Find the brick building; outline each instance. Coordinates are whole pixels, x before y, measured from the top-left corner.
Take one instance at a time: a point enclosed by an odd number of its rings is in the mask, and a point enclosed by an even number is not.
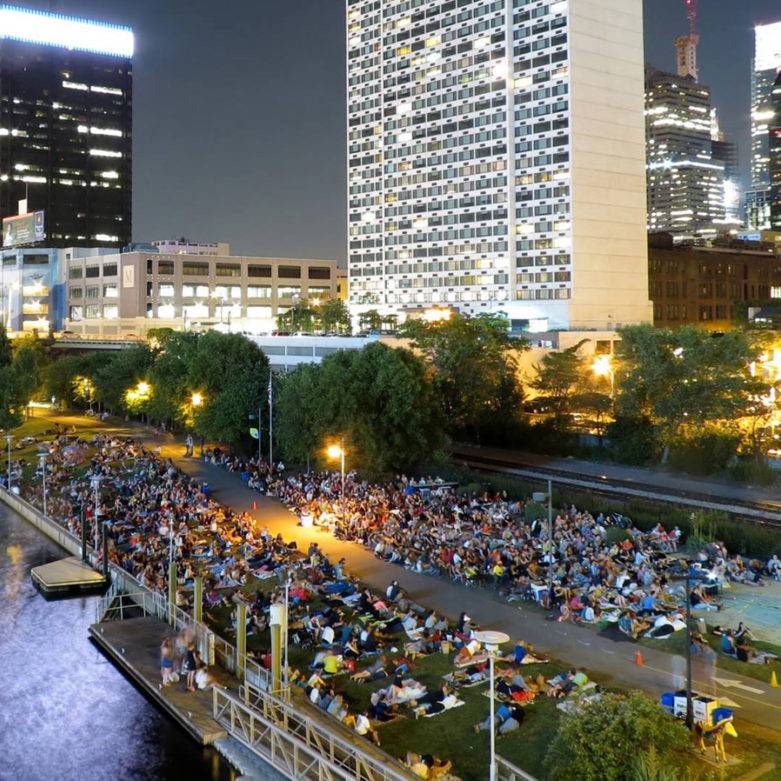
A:
[[[770,243],[750,242],[733,242],[728,246],[699,247],[678,245],[674,247],[670,238],[663,234],[652,237],[649,243],[649,294],[653,302],[654,324],[663,327],[672,327],[688,324],[696,324],[715,329],[725,328],[744,318],[748,306],[765,306],[771,304],[781,304],[781,256]]]

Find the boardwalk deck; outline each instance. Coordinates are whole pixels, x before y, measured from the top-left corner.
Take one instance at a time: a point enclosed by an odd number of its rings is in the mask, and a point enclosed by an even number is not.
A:
[[[64,559],[35,567],[31,569],[31,577],[38,588],[46,596],[61,595],[67,593],[97,592],[106,587],[106,581],[102,574],[83,562],[76,555]]]
[[[183,679],[163,689],[160,688],[159,650],[163,638],[171,633],[171,628],[157,618],[144,617],[113,621],[106,621],[92,625],[89,631],[92,638],[105,653],[131,677],[135,683],[189,732],[201,744],[210,745],[226,736],[226,732],[212,717],[213,700],[211,691],[186,692]],[[229,679],[223,682],[228,689],[235,689],[239,683]]]

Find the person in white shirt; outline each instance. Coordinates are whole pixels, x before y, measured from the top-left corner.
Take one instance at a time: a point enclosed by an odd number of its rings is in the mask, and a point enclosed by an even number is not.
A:
[[[378,746],[380,745],[379,737],[377,731],[372,726],[371,721],[368,715],[368,711],[365,711],[356,717],[354,729],[355,729],[356,733],[362,736],[369,736],[374,743]]]

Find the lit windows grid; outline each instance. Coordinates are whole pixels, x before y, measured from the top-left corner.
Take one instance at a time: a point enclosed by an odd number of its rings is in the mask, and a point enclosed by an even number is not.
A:
[[[469,214],[472,204],[468,203],[462,207],[453,203],[453,195],[462,195],[462,188],[483,178],[482,186],[478,191],[490,198],[492,206],[506,205],[508,209],[508,173],[506,163],[510,150],[504,149],[500,154],[486,157],[489,162],[498,162],[502,165],[501,174],[494,186],[486,188],[485,174],[467,172],[455,177],[457,190],[453,186],[443,185],[443,191],[431,195],[439,186],[423,190],[421,182],[410,181],[394,176],[398,171],[378,172],[375,167],[368,179],[381,180],[385,191],[385,199],[391,203],[382,213],[376,208],[378,188],[362,184],[356,175],[355,167],[351,168],[349,223],[351,227],[350,270],[355,282],[351,287],[357,298],[368,289],[381,293],[386,281],[391,288],[395,285],[394,274],[401,271],[409,272],[421,267],[429,273],[443,267],[453,270],[470,263],[460,258],[449,258],[447,254],[454,249],[464,249],[452,235],[446,245],[414,240],[423,238],[423,234],[415,232],[408,223],[416,217],[405,201],[411,201],[430,223],[437,221],[446,201],[450,200],[447,216],[458,217]],[[524,262],[532,266],[543,258],[551,269],[536,272],[535,280],[550,281],[555,275],[558,280],[569,279],[568,265],[570,256],[561,250],[569,246],[569,205],[567,186],[562,183],[557,189],[557,198],[541,200],[541,207],[556,216],[556,231],[552,220],[542,221],[542,228],[550,228],[550,236],[539,239],[540,249],[525,247],[528,240],[522,239]],[[482,74],[488,82],[494,74],[488,71],[485,64],[504,57],[504,3],[482,4],[483,8],[494,6],[488,17],[496,20],[496,28],[503,33],[488,46],[489,58],[484,62],[465,61],[464,55],[458,52],[437,62],[437,82],[426,91],[426,96],[441,96],[454,85],[442,86],[444,78],[452,78],[453,74],[473,83],[475,75]],[[499,283],[507,289],[506,279],[509,271],[514,249],[508,247],[516,217],[513,213],[493,220],[493,214],[483,213],[478,223],[483,229],[498,227],[503,241],[500,252],[488,258],[476,258],[471,263],[477,269],[495,263],[494,271],[504,275],[505,279]],[[411,141],[428,142],[428,132],[420,140],[401,136],[411,124],[410,116],[399,126],[388,123],[384,126],[384,162],[400,159],[396,150],[411,146]],[[382,253],[368,252],[357,247],[357,237],[370,235],[384,230],[391,240]],[[507,127],[506,108],[478,112],[477,117],[496,114],[496,122],[483,127],[486,132],[497,130],[506,145],[507,139]],[[567,63],[561,61],[549,71],[558,71],[558,82],[550,83],[566,87],[558,95],[536,103],[541,107],[561,101],[561,95],[566,95],[568,82]],[[549,4],[539,2],[525,5],[535,13],[534,25],[547,24],[549,18],[562,17],[563,9],[559,3],[555,14],[548,14]],[[435,285],[453,287],[453,279],[430,277],[424,279],[398,279],[399,284],[424,287]],[[376,147],[372,144],[360,148],[360,142],[368,136],[352,125],[349,142],[351,158],[360,151],[364,153]],[[385,10],[386,28],[390,28],[407,12],[410,3]],[[415,92],[416,76],[432,64],[424,60],[417,69],[412,69],[408,83],[412,85],[409,96],[404,95],[398,99],[421,99]],[[366,74],[355,75],[352,65],[347,79],[350,85],[360,85],[361,98],[368,94]],[[446,110],[467,106],[467,116],[475,114],[471,107],[473,101],[467,98],[445,102]],[[449,147],[450,155],[474,150],[474,141],[468,140],[463,143]],[[537,45],[536,51],[544,51],[546,45],[544,33],[533,36],[530,45]],[[384,41],[383,52],[390,52],[388,59],[398,52],[398,41]],[[444,152],[444,144],[440,150],[431,150],[427,147],[412,151],[412,160],[421,159],[430,151]],[[553,152],[568,149],[567,124],[565,120],[561,147],[551,146]],[[550,165],[548,161],[537,167],[532,159],[526,163],[533,174]],[[443,166],[441,154],[440,159],[414,170],[422,171]],[[538,189],[525,183],[519,186],[523,192],[536,189],[543,191],[552,189],[541,184]],[[563,163],[553,167],[562,174],[565,180],[568,176],[568,165]],[[526,33],[522,22],[514,31],[515,42]],[[531,144],[544,139],[551,133],[541,133],[530,136]],[[427,37],[429,30],[425,34],[409,40],[410,46]],[[476,284],[475,274],[463,279],[468,286]],[[394,84],[386,78],[382,86],[387,92]],[[561,113],[552,115],[564,118],[568,116],[565,104]],[[364,114],[370,124],[375,121],[370,111]],[[361,110],[350,102],[351,115]],[[436,252],[436,260],[429,260],[429,251]],[[461,62],[461,68],[452,69],[451,64]],[[369,219],[361,218],[368,208],[370,212]],[[566,51],[566,45],[554,47],[558,51]],[[396,296],[390,303],[404,303]],[[478,282],[491,283],[484,275]],[[416,126],[428,130],[430,123]],[[398,234],[402,241],[397,243],[393,234]],[[484,241],[476,248],[486,250]],[[547,69],[539,68],[533,71],[538,74]],[[364,43],[372,37],[364,33]],[[489,143],[489,138],[483,138],[483,144]],[[382,266],[382,255],[388,262]],[[403,57],[413,57],[411,51]],[[454,165],[455,161],[450,157],[449,164]],[[370,279],[381,275],[384,279]],[[379,80],[375,69],[374,80]],[[560,264],[553,268],[556,259]],[[515,57],[515,62],[523,58]],[[561,245],[554,249],[558,241]],[[541,225],[539,220],[534,225]],[[473,43],[476,36],[472,34]]]

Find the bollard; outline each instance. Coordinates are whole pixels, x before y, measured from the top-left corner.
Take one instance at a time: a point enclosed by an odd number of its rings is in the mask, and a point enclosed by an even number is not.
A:
[[[176,581],[177,577],[176,570],[176,562],[172,560],[169,564],[168,581],[169,620],[170,625],[175,627],[175,615],[176,599],[177,585]]]
[[[271,632],[271,643],[272,665],[271,669],[272,677],[271,693],[278,696],[281,689],[281,624],[272,624],[270,628]]]
[[[237,657],[236,674],[239,679],[244,681],[246,669],[246,605],[240,601],[237,606],[236,615],[236,641]]]
[[[194,578],[193,614],[193,618],[196,623],[202,623],[203,591],[203,579],[200,575]]]
[[[106,524],[104,523],[101,528],[103,557],[102,558],[102,568],[104,580],[108,580],[109,563],[108,548],[108,537]]]

